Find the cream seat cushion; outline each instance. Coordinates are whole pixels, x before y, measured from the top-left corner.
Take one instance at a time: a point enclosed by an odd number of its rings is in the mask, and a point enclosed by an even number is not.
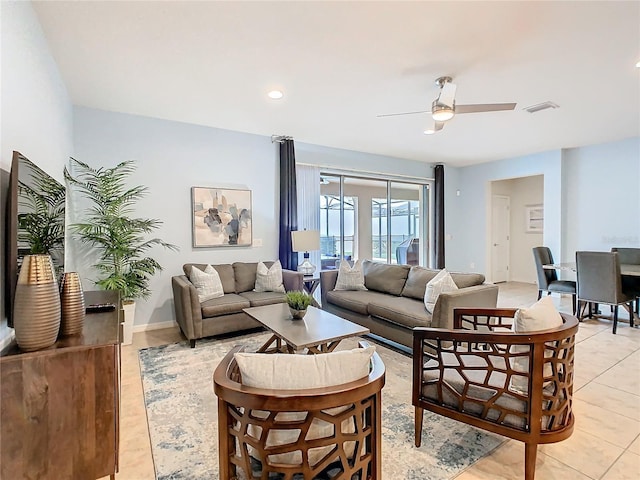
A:
[[[216,298],[221,298],[224,294],[223,286],[218,272],[209,264],[203,271],[196,267],[192,267],[190,272],[189,279],[196,289],[200,303]]]
[[[424,300],[425,307],[428,312],[432,314],[435,307],[435,305],[440,294],[452,291],[459,290],[451,275],[446,269],[442,269],[437,275],[426,284]]]
[[[315,355],[271,354],[238,352],[234,355],[242,377],[242,384],[250,387],[287,390],[294,389],[311,389],[345,384],[365,377],[369,374],[371,358],[376,347],[371,347]],[[283,445],[298,441],[299,430],[284,430],[271,429],[266,442],[266,446]],[[332,425],[325,422],[319,423],[314,418],[304,440],[329,437],[334,434]],[[273,462],[297,465],[303,463],[300,450],[288,453],[269,455],[269,461]],[[329,453],[332,446],[309,450],[309,463],[314,466]],[[306,412],[282,412],[277,415],[279,421],[300,421],[306,418]],[[341,423],[341,428],[344,433],[352,433],[356,431],[352,418],[348,418]],[[261,433],[258,427],[249,424],[247,432],[258,439]],[[345,406],[326,410],[329,415],[337,415],[349,407]],[[260,418],[267,418],[268,412],[253,409],[252,414]],[[346,454],[351,457],[355,450],[355,444],[345,445]],[[255,457],[258,453],[250,447],[249,453]]]

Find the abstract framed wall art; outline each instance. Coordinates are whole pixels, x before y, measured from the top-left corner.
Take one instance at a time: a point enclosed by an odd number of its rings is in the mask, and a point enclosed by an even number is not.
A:
[[[191,191],[192,197],[192,233],[193,247],[197,248],[242,246],[246,247],[252,245],[252,205],[251,190],[205,187],[192,187]]]

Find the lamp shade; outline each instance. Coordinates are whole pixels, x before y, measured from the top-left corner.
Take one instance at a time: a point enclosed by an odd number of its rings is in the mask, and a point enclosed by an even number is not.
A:
[[[292,250],[296,252],[306,252],[320,249],[320,232],[317,230],[305,230],[301,231],[291,231],[292,239]]]

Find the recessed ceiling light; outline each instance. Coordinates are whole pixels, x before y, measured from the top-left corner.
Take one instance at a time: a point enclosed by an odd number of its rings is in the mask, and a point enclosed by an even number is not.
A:
[[[427,135],[431,135],[435,134],[435,130],[433,129],[428,129],[424,131],[424,134]]]
[[[640,68],[640,62],[639,60],[636,64],[636,67],[639,68]]]
[[[268,96],[272,99],[279,99],[283,98],[284,95],[282,91],[278,90],[273,90],[268,93]]]

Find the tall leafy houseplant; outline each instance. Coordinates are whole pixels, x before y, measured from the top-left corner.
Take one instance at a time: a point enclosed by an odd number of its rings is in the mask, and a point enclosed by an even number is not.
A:
[[[125,161],[112,168],[94,168],[78,160],[70,158],[72,175],[65,167],[65,179],[92,203],[88,208],[83,222],[72,225],[72,230],[82,242],[97,249],[101,258],[96,267],[100,276],[95,282],[103,290],[118,290],[124,303],[129,303],[138,298],[146,298],[150,295],[149,282],[152,276],[163,269],[155,259],[148,256],[148,251],[157,245],[172,250],[177,250],[176,246],[167,243],[158,238],[146,238],[163,223],[158,219],[132,218],[135,204],[149,191],[145,186],[127,186],[128,177],[135,171],[135,162]]]

